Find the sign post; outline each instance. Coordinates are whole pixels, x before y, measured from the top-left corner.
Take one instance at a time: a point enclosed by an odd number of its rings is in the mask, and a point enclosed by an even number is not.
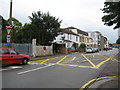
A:
[[[46,46],[43,47],[44,53],[44,57],[46,54]]]
[[[11,38],[11,34],[10,36],[12,29],[12,25],[8,25],[10,26],[6,26],[7,36],[7,45],[10,46]]]
[[[6,26],[7,34],[7,44],[10,48],[11,39],[11,35],[12,25],[12,0],[10,0],[10,13],[9,20],[9,24],[10,25]]]

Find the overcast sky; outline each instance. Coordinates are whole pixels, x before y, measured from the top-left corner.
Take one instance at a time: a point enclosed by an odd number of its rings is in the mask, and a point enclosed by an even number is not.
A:
[[[24,24],[25,23],[29,23],[30,21],[28,17],[29,16],[31,16],[32,12],[40,10],[40,11],[45,12],[49,11],[51,15],[56,17],[60,19],[58,20],[62,20],[61,27],[61,28],[65,28],[71,26],[73,26],[82,30],[87,31],[98,31],[102,33],[102,35],[107,37],[110,43],[114,43],[118,37],[118,30],[113,30],[112,27],[105,26],[101,19],[104,14],[103,13],[100,9],[102,9],[104,6],[104,1],[106,0],[13,0],[13,17],[14,17]],[[0,0],[0,14],[6,19],[10,18],[9,17],[9,14],[10,0]]]

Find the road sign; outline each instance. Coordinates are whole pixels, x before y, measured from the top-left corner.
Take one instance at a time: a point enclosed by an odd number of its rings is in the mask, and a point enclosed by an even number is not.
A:
[[[44,51],[44,57],[46,54],[46,46],[43,47]]]
[[[11,31],[11,29],[8,29],[7,31],[7,35],[10,35]]]
[[[10,42],[10,38],[11,39],[10,35],[7,35],[7,42]]]
[[[10,26],[6,26],[6,31],[8,29],[12,29],[12,25],[8,25]]]
[[[10,46],[10,43],[8,41],[7,45]]]
[[[44,46],[43,49],[46,50],[46,46]]]
[[[12,25],[8,25],[10,26],[6,26],[7,34],[8,35],[10,35],[12,29]]]
[[[7,39],[7,42],[10,42],[10,39]]]

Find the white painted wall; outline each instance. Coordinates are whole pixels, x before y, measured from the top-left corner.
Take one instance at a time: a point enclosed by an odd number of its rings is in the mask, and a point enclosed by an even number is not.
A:
[[[63,44],[58,42],[62,42],[62,37],[65,37],[65,40],[68,40],[72,42],[65,42],[66,44],[66,48],[71,48],[74,42],[77,43],[79,43],[80,39],[79,41],[79,36],[71,34],[65,33],[62,35],[58,35],[54,41],[55,42],[60,43],[58,44]]]
[[[36,39],[33,39],[32,41],[33,53],[33,57],[40,56],[53,55],[53,45],[49,46],[45,46],[46,48],[46,50],[42,49],[45,47],[43,46],[37,46],[36,43]]]
[[[99,39],[98,38],[100,34],[95,32],[89,32],[89,37],[93,39],[93,43],[92,41],[93,44],[98,44]]]
[[[77,29],[69,29],[76,34],[78,34]]]

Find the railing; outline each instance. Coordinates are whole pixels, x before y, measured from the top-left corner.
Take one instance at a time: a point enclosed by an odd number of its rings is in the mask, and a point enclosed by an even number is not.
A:
[[[26,44],[28,43],[22,44],[16,43],[12,43],[11,45],[12,49],[13,49],[17,52],[21,54],[25,54],[31,56],[32,56],[33,49],[32,48],[32,44]],[[1,45],[0,43],[0,47],[7,48],[8,48],[7,44],[6,43],[2,43]]]

